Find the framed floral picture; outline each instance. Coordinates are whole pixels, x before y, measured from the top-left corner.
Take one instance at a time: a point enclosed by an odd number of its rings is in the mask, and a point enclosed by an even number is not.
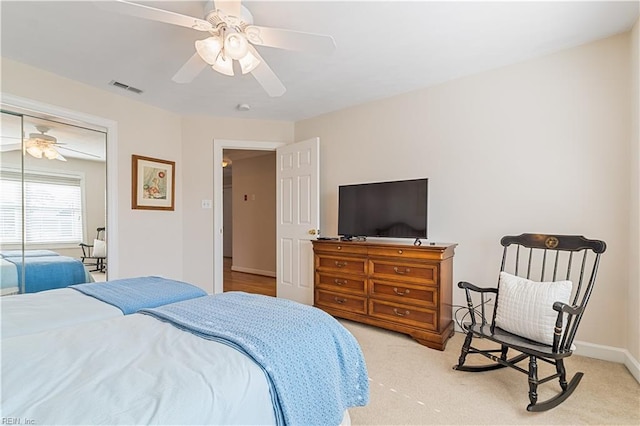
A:
[[[174,211],[175,181],[175,162],[136,155],[132,155],[132,209],[166,210]]]

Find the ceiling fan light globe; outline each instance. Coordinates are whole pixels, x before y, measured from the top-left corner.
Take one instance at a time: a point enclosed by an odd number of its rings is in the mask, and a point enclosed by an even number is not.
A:
[[[219,55],[217,61],[211,66],[214,70],[220,73],[229,76],[234,76],[233,67],[233,62],[231,58],[224,58],[223,55]]]
[[[43,152],[38,146],[29,146],[26,151],[32,156],[36,158],[42,158]]]
[[[210,65],[214,65],[219,55],[222,48],[222,42],[219,37],[210,37],[203,40],[199,40],[195,41],[195,46],[196,50],[202,59]]]
[[[224,46],[224,50],[226,54],[232,59],[238,60],[246,56],[248,52],[248,42],[244,34],[240,33],[232,32],[225,37]]]
[[[51,159],[55,159],[57,158],[59,154],[54,148],[49,146],[44,149],[44,154],[46,158]]]
[[[243,58],[239,59],[240,67],[241,65],[242,74],[246,74],[254,70],[261,62],[257,57],[250,52],[248,52]]]

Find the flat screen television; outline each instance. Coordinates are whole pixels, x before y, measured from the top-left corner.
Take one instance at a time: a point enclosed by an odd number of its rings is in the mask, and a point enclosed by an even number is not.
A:
[[[428,178],[419,179],[347,185],[339,185],[338,216],[338,234],[344,238],[361,237],[427,238],[428,206]]]

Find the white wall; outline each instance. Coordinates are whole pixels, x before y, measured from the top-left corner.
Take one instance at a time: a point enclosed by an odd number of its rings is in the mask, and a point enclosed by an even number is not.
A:
[[[577,339],[617,347],[627,347],[627,288],[629,264],[629,180],[630,96],[629,33],[538,59],[456,80],[430,88],[351,108],[296,123],[296,140],[321,136],[321,228],[326,236],[337,233],[337,188],[338,184],[423,177],[430,178],[429,232],[432,240],[458,243],[454,264],[454,281],[467,280],[483,285],[495,285],[500,261],[499,239],[504,235],[528,232],[579,234],[605,240],[608,244],[590,306]],[[463,293],[455,288],[454,303],[463,306]]]
[[[631,34],[630,56],[631,60],[631,119],[632,123],[630,164],[631,170],[630,213],[630,247],[629,254],[630,278],[628,284],[628,349],[636,360],[640,360],[640,18],[636,23]]]
[[[184,166],[181,160],[182,147],[181,140],[181,120],[178,115],[144,104],[136,99],[136,95],[123,96],[88,86],[2,57],[2,93],[28,99],[74,111],[116,121],[118,132],[117,182],[113,182],[118,189],[117,211],[118,235],[116,252],[118,268],[118,277],[124,277],[154,274],[178,279],[182,277],[183,236],[182,221],[182,177]],[[131,154],[176,161],[176,210],[172,212],[139,210],[131,210]]]

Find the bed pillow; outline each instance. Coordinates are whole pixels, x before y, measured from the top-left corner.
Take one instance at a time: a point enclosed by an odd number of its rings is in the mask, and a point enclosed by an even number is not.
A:
[[[499,289],[495,322],[496,326],[504,330],[537,342],[549,345],[553,345],[553,337],[557,313],[552,307],[555,302],[569,303],[572,287],[571,281],[542,282],[536,282],[501,271],[499,281]]]
[[[95,239],[93,243],[93,257],[103,258],[107,258],[106,242],[102,240]]]

